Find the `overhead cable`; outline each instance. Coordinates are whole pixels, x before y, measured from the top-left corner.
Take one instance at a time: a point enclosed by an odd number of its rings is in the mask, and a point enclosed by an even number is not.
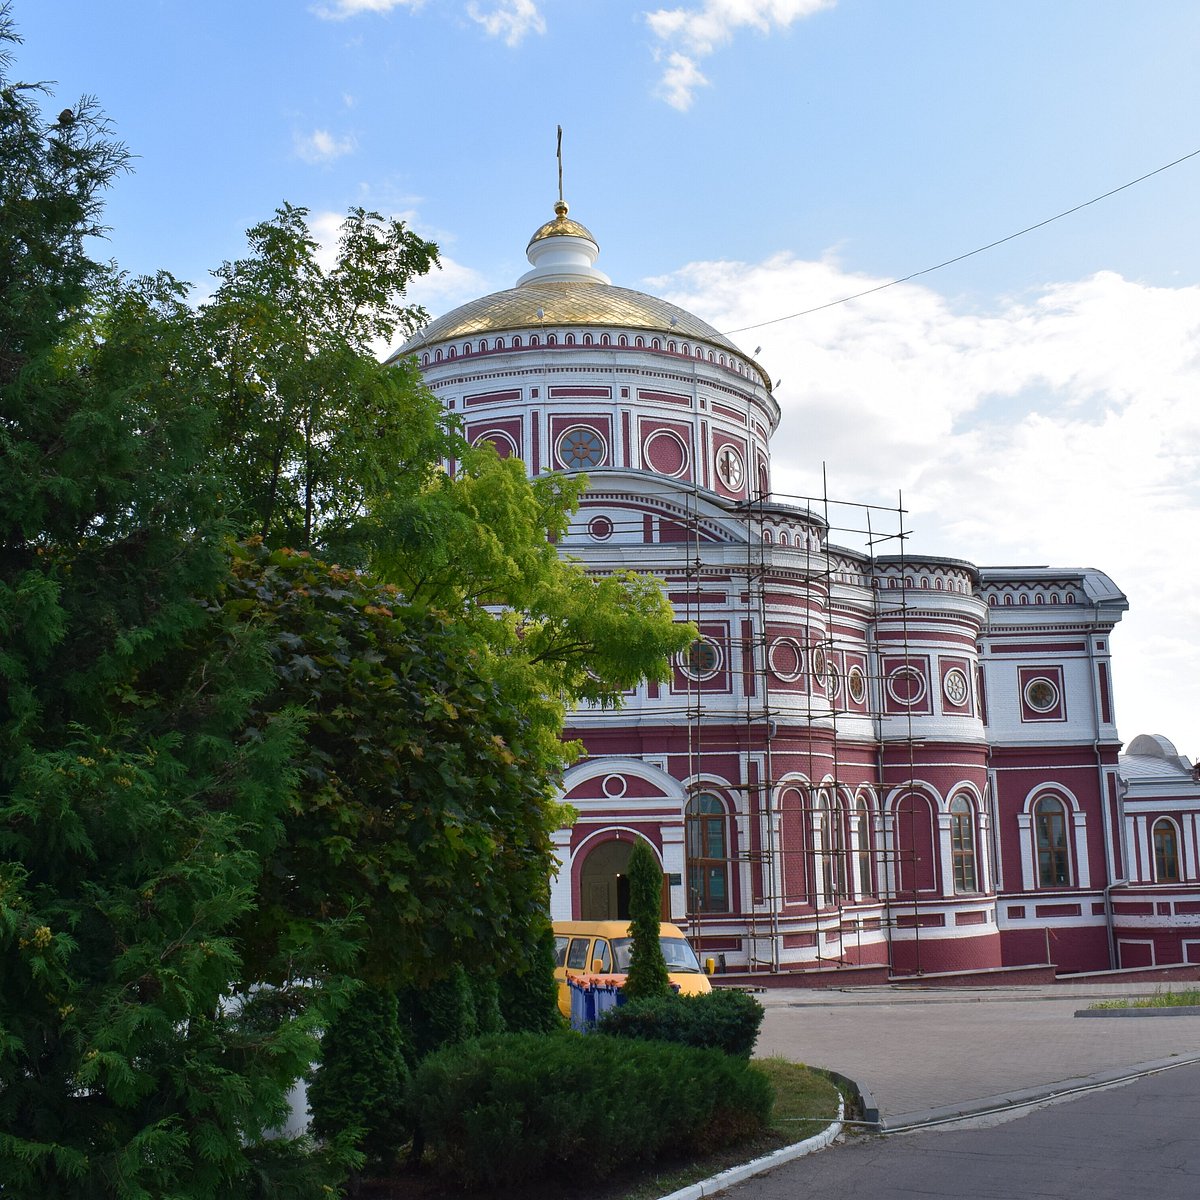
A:
[[[1006,236],[932,266],[844,297],[791,314],[725,331],[726,336],[757,329],[805,316],[861,298],[939,270],[1018,238],[1108,198],[1199,155],[1200,148],[1152,171],[1060,213]]]

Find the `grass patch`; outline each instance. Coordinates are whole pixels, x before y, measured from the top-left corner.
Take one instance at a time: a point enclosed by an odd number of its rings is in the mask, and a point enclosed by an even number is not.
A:
[[[1153,995],[1146,997],[1122,998],[1094,1003],[1088,1007],[1095,1009],[1162,1008],[1194,1006],[1200,1006],[1200,988],[1191,988],[1176,992],[1169,989],[1165,992],[1156,990]]]
[[[653,1200],[725,1170],[808,1138],[823,1130],[838,1115],[839,1089],[826,1077],[800,1064],[773,1057],[753,1060],[752,1068],[764,1072],[771,1082],[775,1096],[770,1126],[762,1136],[735,1148],[685,1163],[661,1163],[651,1166],[636,1180],[629,1180],[620,1191],[612,1193],[611,1200]]]

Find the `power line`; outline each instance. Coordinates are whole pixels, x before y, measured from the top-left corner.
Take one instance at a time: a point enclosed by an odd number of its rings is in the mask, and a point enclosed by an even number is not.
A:
[[[828,309],[878,292],[939,270],[1018,238],[1108,198],[1199,155],[1200,148],[1139,177],[1060,213],[1011,234],[927,268],[864,290],[799,312],[730,330],[724,331],[725,336],[762,328]]]

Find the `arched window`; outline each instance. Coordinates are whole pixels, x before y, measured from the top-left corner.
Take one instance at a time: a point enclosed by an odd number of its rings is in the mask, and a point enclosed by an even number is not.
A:
[[[687,869],[688,873],[688,908],[690,913],[729,913],[727,816],[721,801],[712,793],[699,793],[690,800],[686,812]]]
[[[841,810],[836,800],[824,796],[819,802],[818,837],[824,905],[837,904],[846,892],[845,859],[841,823]]]
[[[1166,818],[1160,818],[1153,825],[1153,839],[1155,870],[1155,881],[1161,883],[1180,883],[1177,830],[1174,823]]]
[[[1066,808],[1062,801],[1051,797],[1043,797],[1035,803],[1033,812],[1038,866],[1038,881],[1040,887],[1063,887],[1070,885],[1070,863],[1067,836],[1067,823]]]
[[[951,829],[951,846],[954,889],[955,893],[972,893],[978,891],[975,842],[975,813],[971,802],[964,796],[960,795],[953,800],[950,807]]]
[[[856,811],[857,863],[857,878],[859,897],[864,898],[874,894],[871,865],[870,810],[865,800],[860,800]]]

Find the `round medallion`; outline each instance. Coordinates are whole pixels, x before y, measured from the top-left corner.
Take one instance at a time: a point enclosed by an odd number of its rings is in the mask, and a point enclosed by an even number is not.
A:
[[[847,675],[847,690],[852,701],[856,704],[862,704],[866,696],[865,676],[860,666],[854,665],[850,669]]]
[[[966,704],[969,696],[969,685],[965,673],[959,668],[955,667],[947,671],[943,678],[942,685],[946,700],[952,705],[961,707]]]
[[[560,434],[556,448],[558,457],[563,466],[569,469],[582,469],[599,465],[605,458],[605,442],[596,430],[585,426],[575,426]]]
[[[686,447],[680,437],[672,431],[661,430],[649,435],[643,446],[643,461],[652,471],[673,477],[677,477],[685,473],[688,466],[688,455]]]
[[[589,534],[594,541],[606,541],[611,537],[614,531],[614,524],[610,518],[599,514],[590,520],[587,527]]]
[[[624,796],[627,790],[627,781],[623,776],[616,774],[610,774],[602,780],[602,790],[607,797],[616,799]]]
[[[898,705],[911,706],[918,703],[924,698],[926,691],[926,684],[922,673],[912,666],[902,666],[893,671],[887,678],[887,689],[890,696]]]
[[[803,653],[799,643],[792,637],[779,637],[772,642],[768,654],[768,659],[771,671],[776,677],[785,682],[795,682],[803,672]]]
[[[728,489],[736,491],[741,488],[745,475],[744,463],[739,453],[732,445],[726,444],[719,449],[716,456],[716,468],[719,479]]]

